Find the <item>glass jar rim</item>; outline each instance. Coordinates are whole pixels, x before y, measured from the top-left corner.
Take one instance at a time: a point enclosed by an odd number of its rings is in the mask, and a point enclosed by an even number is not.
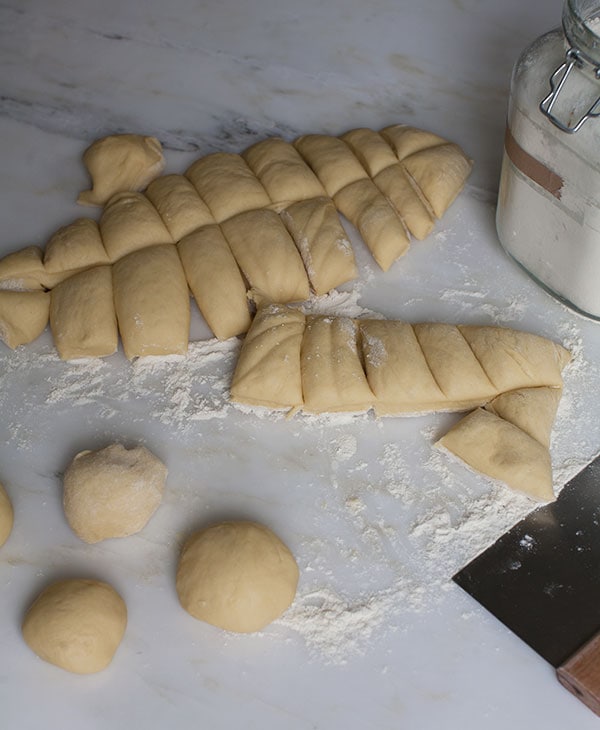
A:
[[[562,18],[563,28],[569,43],[588,59],[596,64],[600,64],[600,0],[565,0]],[[598,17],[598,28],[596,32],[590,26],[590,21]]]

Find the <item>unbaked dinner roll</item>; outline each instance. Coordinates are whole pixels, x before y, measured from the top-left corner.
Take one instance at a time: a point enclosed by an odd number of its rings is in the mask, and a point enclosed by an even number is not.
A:
[[[211,329],[217,338],[223,340],[242,334],[248,330],[251,320],[245,282],[235,259],[219,226],[215,224],[198,229],[184,237],[177,245],[189,286],[200,311]]]
[[[14,514],[12,504],[6,491],[2,484],[0,484],[0,547],[5,544],[13,528]]]
[[[0,289],[0,338],[6,345],[12,349],[31,342],[41,335],[48,323],[50,303],[50,293],[42,291],[16,291]]]
[[[113,281],[116,315],[125,353],[128,360],[140,356],[152,355],[185,354],[188,346],[190,322],[190,303],[188,287],[182,265],[175,246],[168,244],[145,248],[132,253],[113,264]]]
[[[123,638],[127,622],[127,609],[124,601],[112,586],[102,581],[87,579],[68,579],[58,581],[45,588],[37,597],[26,613],[22,627],[23,637],[30,648],[42,659],[72,673],[87,674],[99,672],[110,664]]]
[[[172,174],[157,178],[148,187],[145,194],[155,207],[165,225],[169,231],[174,241],[178,241],[191,232],[203,226],[214,223],[214,219],[208,207],[201,199],[192,183],[185,176]]]
[[[46,271],[50,274],[63,274],[67,276],[82,269],[109,263],[108,255],[104,247],[97,222],[89,218],[79,218],[69,224],[58,229],[51,237],[45,247],[43,260]]]
[[[294,145],[313,170],[323,185],[328,195],[332,198],[344,187],[359,180],[368,178],[368,174],[346,143],[342,140],[331,136],[315,134],[309,134],[295,140]]]
[[[559,387],[535,387],[533,388],[522,388],[500,394],[485,406],[487,410],[518,427],[547,448],[549,448],[552,429],[563,390]]]
[[[182,607],[195,618],[229,631],[247,633],[259,631],[279,617],[293,602],[297,587],[299,571],[292,553],[276,534],[263,525],[247,521],[230,521],[213,525],[192,535],[186,542],[181,553],[176,574],[176,589]]]
[[[29,246],[0,258],[0,290],[27,291],[44,289],[45,285],[45,279],[47,275],[43,262],[43,250],[37,246]]]

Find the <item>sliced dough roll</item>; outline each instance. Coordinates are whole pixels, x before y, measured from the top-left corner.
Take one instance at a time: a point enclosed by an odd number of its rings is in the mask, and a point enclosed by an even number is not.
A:
[[[227,242],[219,226],[215,224],[198,229],[184,237],[177,246],[189,286],[200,310],[207,323],[217,338],[223,340],[246,332],[250,326],[251,321],[245,282]]]
[[[465,417],[435,444],[448,450],[475,470],[492,478],[503,482],[512,488],[540,501],[551,501],[554,497],[550,454],[547,448],[515,425],[501,418],[495,414],[479,408]]]
[[[374,397],[366,379],[361,360],[358,344],[359,331],[355,320],[345,317],[318,316],[308,316],[301,353],[302,384],[304,395],[304,410],[313,413],[344,411],[349,412],[358,412],[367,410],[373,405]]]
[[[89,218],[80,218],[57,230],[51,237],[46,245],[44,253],[44,267],[49,274],[64,274],[68,276],[75,272],[83,269],[110,263],[104,247],[97,222]]]
[[[0,258],[0,290],[30,291],[43,289],[46,273],[43,263],[43,250],[36,246],[29,246]]]
[[[85,270],[73,275],[56,286],[51,293],[50,316],[50,324],[56,348],[61,359],[66,360],[85,357],[101,357],[113,354],[118,348],[118,331],[114,303],[111,266],[105,265]]]
[[[558,387],[536,387],[532,388],[524,388],[500,394],[486,406],[486,410],[513,424],[547,448],[549,448],[552,429],[562,393],[562,389]]]
[[[346,143],[341,139],[325,135],[312,134],[303,136],[295,140],[294,145],[319,178],[329,196],[333,198],[340,190],[350,184],[362,179],[368,178],[368,174]]]
[[[395,152],[398,159],[402,161],[407,157],[418,152],[447,143],[447,140],[431,132],[402,124],[391,125],[381,130],[380,134],[390,145]]]
[[[350,148],[353,153],[368,173],[371,178],[375,176],[380,172],[390,166],[398,163],[398,159],[394,151],[385,139],[376,131],[366,128],[359,128],[348,131],[340,137]]]
[[[300,255],[290,235],[278,214],[268,209],[246,211],[222,223],[222,229],[237,263],[251,286],[254,300],[284,303],[306,300],[310,293],[308,278]]]
[[[117,319],[126,357],[132,359],[138,356],[177,354],[185,354],[187,350],[190,321],[190,305],[188,288],[182,265],[175,246],[167,244],[150,247],[132,253],[113,264],[113,284]]]
[[[275,210],[280,210],[290,203],[326,195],[325,190],[314,173],[302,158],[294,146],[280,138],[273,137],[257,143],[246,150],[242,155],[254,173],[258,177],[272,201]]]
[[[170,175],[162,176],[150,183],[145,193],[148,198],[155,207],[165,225],[169,231],[174,241],[178,241],[196,229],[215,222],[208,207],[201,199],[192,183],[185,176],[174,174]]]
[[[299,407],[303,401],[300,362],[300,353],[305,324],[305,315],[298,310],[274,304],[259,308],[259,309],[245,338],[231,383],[230,396],[232,401],[252,405],[264,406],[276,409],[287,409]]]
[[[389,203],[371,180],[367,178],[355,182],[345,187],[334,196],[334,202],[339,211],[357,228],[376,261],[383,271],[387,271],[397,258],[405,253],[409,247],[409,238],[403,223]]]
[[[318,295],[322,295],[342,284],[355,278],[358,274],[353,250],[342,225],[335,207],[328,197],[319,197],[294,203],[281,212],[281,218],[293,238],[301,256],[314,292]]]
[[[105,207],[99,222],[101,236],[110,261],[113,262],[134,251],[155,245],[167,243],[173,243],[173,239],[153,205],[142,193],[124,192],[113,196]]]
[[[36,339],[44,330],[48,322],[50,302],[50,294],[42,291],[28,291],[0,290],[0,338],[9,348],[14,349],[20,345],[29,343]]]
[[[215,153],[199,159],[187,170],[186,175],[191,181],[202,199],[208,206],[216,221],[220,223],[242,212],[269,206],[271,201],[262,185],[245,161],[240,155],[231,153]]]

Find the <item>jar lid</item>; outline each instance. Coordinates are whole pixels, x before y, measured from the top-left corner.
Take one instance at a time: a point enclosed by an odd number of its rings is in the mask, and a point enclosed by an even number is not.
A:
[[[562,21],[565,34],[571,46],[578,50],[581,55],[594,64],[600,64],[600,0],[566,0],[563,9]]]

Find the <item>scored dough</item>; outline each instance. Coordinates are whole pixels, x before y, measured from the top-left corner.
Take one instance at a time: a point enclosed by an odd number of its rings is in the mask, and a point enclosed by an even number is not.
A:
[[[13,528],[14,516],[13,508],[9,497],[3,485],[0,482],[0,547],[5,544]]]
[[[111,266],[105,265],[83,271],[70,277],[51,290],[50,323],[55,345],[61,359],[66,360],[85,357],[101,357],[113,354],[118,348],[118,332],[114,302]]]
[[[166,244],[161,246],[154,246],[132,253],[112,265],[116,315],[125,353],[128,359],[148,355],[185,354],[188,346],[190,322],[190,302],[187,282],[175,245]]]
[[[246,332],[250,326],[251,320],[245,283],[236,261],[222,232],[218,225],[210,225],[190,233],[177,244],[178,250],[190,289],[205,320],[217,338],[223,340]]]
[[[208,207],[200,197],[191,182],[185,176],[173,174],[160,177],[152,182],[148,187],[145,194],[155,207],[165,225],[168,229],[174,241],[178,241],[188,234],[200,227],[214,223],[214,219]]]
[[[44,253],[44,265],[47,273],[58,274],[71,272],[90,267],[109,263],[109,259],[103,244],[98,225],[95,220],[88,218],[79,218],[68,225],[60,228],[52,236],[46,245]]]
[[[0,289],[0,338],[11,350],[21,345],[30,343],[42,334],[48,322],[50,305],[50,293],[41,291],[16,291]]]
[[[127,609],[123,600],[113,587],[102,581],[86,579],[68,579],[53,583],[41,592],[27,611],[22,627],[23,637],[30,648],[42,659],[70,672],[81,674],[89,674],[103,670],[110,664],[125,632],[127,621]]]
[[[127,449],[120,444],[112,444],[98,451],[83,451],[76,455],[64,473],[63,506],[68,523],[79,538],[88,543],[96,543],[106,539],[129,536],[143,529],[161,503],[167,472],[166,466],[153,454],[143,446]]]
[[[298,567],[292,554],[278,536],[263,525],[246,521],[228,521],[211,526],[192,535],[183,546],[177,570],[176,588],[182,607],[195,618],[229,631],[247,633],[259,631],[276,619],[291,605],[295,596],[299,575]]]

